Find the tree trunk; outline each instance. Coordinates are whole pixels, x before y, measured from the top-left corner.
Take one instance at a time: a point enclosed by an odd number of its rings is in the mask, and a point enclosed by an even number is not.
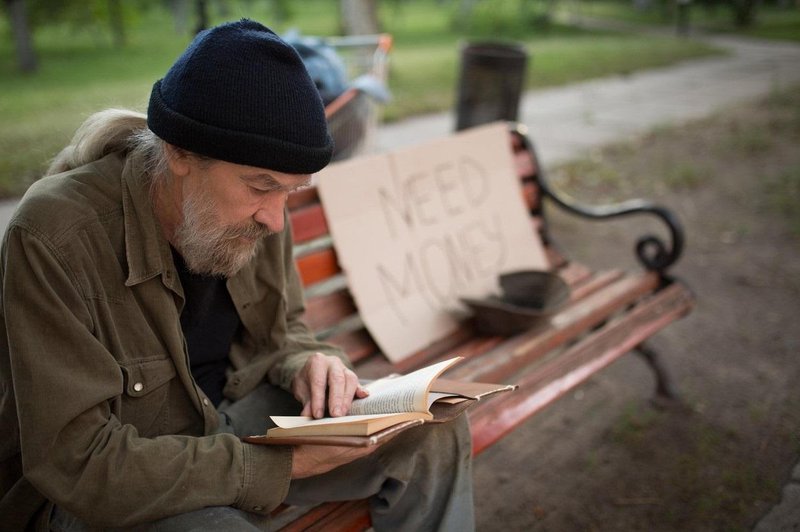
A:
[[[195,33],[198,33],[208,28],[209,24],[208,8],[206,0],[195,0],[195,4],[197,15],[197,24],[196,28]]]
[[[739,0],[734,2],[733,1],[734,15],[734,23],[739,28],[744,28],[751,27],[755,21],[758,9],[759,0]]]
[[[18,65],[21,71],[27,73],[31,73],[36,71],[38,67],[38,61],[34,49],[32,39],[32,34],[28,22],[27,10],[24,0],[4,0],[8,9],[11,28],[15,44]]]
[[[380,32],[377,9],[377,0],[340,0],[340,17],[343,35],[357,35],[374,34]]]
[[[116,47],[121,48],[125,46],[126,42],[126,38],[122,6],[120,0],[108,0],[108,5],[109,19],[112,35],[113,42]]]
[[[455,19],[456,21],[456,27],[461,29],[469,27],[475,5],[476,5],[478,0],[459,0]]]
[[[189,9],[188,0],[170,0],[170,6],[172,11],[174,22],[174,28],[177,35],[184,35],[188,32],[189,24]]]

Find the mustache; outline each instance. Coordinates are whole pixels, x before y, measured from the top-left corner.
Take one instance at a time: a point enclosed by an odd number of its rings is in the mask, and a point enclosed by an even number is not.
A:
[[[226,240],[234,240],[240,238],[244,238],[250,240],[255,240],[274,234],[267,226],[256,222],[249,222],[239,226],[234,226],[226,228],[221,236]]]

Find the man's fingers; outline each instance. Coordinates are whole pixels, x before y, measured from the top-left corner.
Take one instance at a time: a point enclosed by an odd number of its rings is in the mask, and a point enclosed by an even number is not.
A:
[[[359,386],[358,379],[354,372],[345,369],[345,386],[342,403],[343,415],[349,412],[354,397]]]
[[[358,399],[364,398],[369,396],[369,390],[359,385],[358,385],[356,390],[355,393],[355,398],[360,398]]]
[[[308,416],[319,419],[325,416],[327,405],[328,414],[335,417],[345,415],[349,412],[354,398],[362,398],[368,396],[368,391],[360,386],[356,374],[344,365],[340,358],[318,354],[309,357],[304,368],[295,378],[293,385],[293,392],[297,400],[303,404],[301,415]]]
[[[309,367],[308,376],[310,391],[310,403],[311,415],[315,418],[320,418],[324,417],[326,396],[328,382],[327,375],[328,371],[327,364],[320,363],[315,359]]]
[[[344,401],[346,384],[345,369],[339,365],[335,364],[331,364],[328,369],[328,408],[331,416],[337,417],[345,414],[347,410],[344,406]]]

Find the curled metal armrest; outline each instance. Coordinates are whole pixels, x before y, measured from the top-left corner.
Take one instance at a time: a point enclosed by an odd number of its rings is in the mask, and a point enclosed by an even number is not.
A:
[[[656,271],[662,274],[680,258],[684,244],[684,231],[678,219],[671,211],[664,207],[645,200],[636,199],[610,205],[596,206],[581,204],[563,193],[554,190],[546,178],[540,164],[534,147],[527,133],[527,128],[522,124],[510,124],[511,131],[519,137],[524,147],[531,155],[537,163],[536,179],[543,197],[548,197],[555,203],[567,211],[585,218],[605,220],[636,214],[644,214],[656,216],[667,226],[671,239],[670,247],[658,236],[650,234],[638,238],[635,249],[638,259],[646,269]]]

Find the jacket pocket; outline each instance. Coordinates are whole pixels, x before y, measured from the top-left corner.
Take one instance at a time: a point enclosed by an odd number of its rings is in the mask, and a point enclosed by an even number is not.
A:
[[[147,437],[159,435],[161,430],[169,425],[169,416],[170,384],[175,379],[176,371],[174,364],[170,358],[149,358],[124,363],[121,367],[123,373],[124,391],[120,415],[122,424],[130,424],[136,427],[140,436]]]

